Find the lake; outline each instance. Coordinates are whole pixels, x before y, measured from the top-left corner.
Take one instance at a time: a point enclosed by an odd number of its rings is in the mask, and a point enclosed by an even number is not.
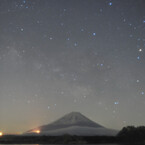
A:
[[[54,144],[0,144],[1,145],[56,145]],[[122,144],[83,144],[86,145],[124,145]],[[55,144],[58,145],[68,145],[66,144]],[[136,144],[137,145],[145,145],[145,144]],[[82,144],[74,144],[77,145],[84,145]],[[131,144],[124,144],[127,145],[133,145]],[[70,143],[69,145],[71,145]],[[73,143],[72,145],[74,145]],[[135,144],[134,144],[134,145],[135,145]]]
[[[52,144],[0,144],[1,145],[54,145],[56,144]],[[98,145],[120,145],[118,144],[95,144]],[[84,145],[82,144],[75,144],[76,145]],[[86,144],[86,145],[90,145],[89,144]],[[58,145],[59,145],[59,144],[57,144],[55,145]],[[63,145],[63,144],[60,144],[60,145]],[[65,143],[64,145],[67,145]],[[94,144],[90,144],[91,145],[92,145]],[[73,144],[73,145],[74,145],[74,144]]]
[[[52,144],[0,144],[1,145],[54,145],[56,144]],[[95,144],[96,145],[120,145],[118,144]],[[76,145],[84,145],[82,144],[75,144]],[[89,144],[92,145],[95,145],[93,144]],[[57,144],[55,145],[58,145],[59,145],[59,144]],[[60,145],[63,145],[63,144],[60,144]],[[64,145],[67,145],[65,143]],[[90,145],[88,144],[86,144],[86,145]],[[129,145],[129,144],[128,143],[128,145]],[[130,145],[131,145],[131,144],[130,143]],[[141,144],[140,143],[140,145],[141,145]],[[73,144],[73,145],[74,145],[74,144]]]

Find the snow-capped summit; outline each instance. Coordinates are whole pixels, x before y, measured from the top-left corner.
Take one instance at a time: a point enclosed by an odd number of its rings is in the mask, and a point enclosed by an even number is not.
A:
[[[75,135],[87,136],[100,135],[116,135],[117,133],[117,131],[116,130],[108,129],[92,121],[80,113],[78,112],[72,112],[68,114],[57,120],[50,124],[42,126],[36,128],[26,132],[25,135],[39,134],[42,135],[54,135],[54,136],[66,134]]]
[[[76,125],[77,126],[81,126],[96,127],[104,127],[92,121],[83,115],[79,112],[72,112],[68,114],[54,122],[53,121],[53,125],[57,125],[60,124],[58,125],[72,126]]]

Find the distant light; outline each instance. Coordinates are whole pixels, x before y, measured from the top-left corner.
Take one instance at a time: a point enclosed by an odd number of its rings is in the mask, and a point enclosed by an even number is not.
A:
[[[144,95],[144,92],[141,92],[142,95]]]
[[[96,36],[96,33],[93,33],[93,36]]]
[[[34,132],[38,134],[40,133],[40,130],[35,130]]]
[[[145,20],[143,20],[143,23],[145,23]]]
[[[139,49],[139,52],[142,52],[142,49]]]
[[[0,137],[4,135],[2,134],[4,133],[0,132]]]
[[[139,60],[140,58],[138,55],[137,59]]]

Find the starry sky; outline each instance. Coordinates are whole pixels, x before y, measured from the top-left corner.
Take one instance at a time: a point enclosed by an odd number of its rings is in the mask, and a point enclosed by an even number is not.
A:
[[[140,125],[145,125],[145,118],[144,114],[145,106],[145,8],[145,0],[0,0],[0,130],[6,133],[21,133],[30,129],[41,125],[50,123],[61,117],[67,113],[74,111],[80,112],[94,121],[106,127],[116,129],[120,129],[124,126],[131,125],[139,126]]]

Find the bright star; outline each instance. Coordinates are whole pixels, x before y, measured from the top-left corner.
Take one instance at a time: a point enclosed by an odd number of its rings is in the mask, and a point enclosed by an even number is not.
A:
[[[120,103],[118,102],[114,102],[115,105],[118,105]]]

